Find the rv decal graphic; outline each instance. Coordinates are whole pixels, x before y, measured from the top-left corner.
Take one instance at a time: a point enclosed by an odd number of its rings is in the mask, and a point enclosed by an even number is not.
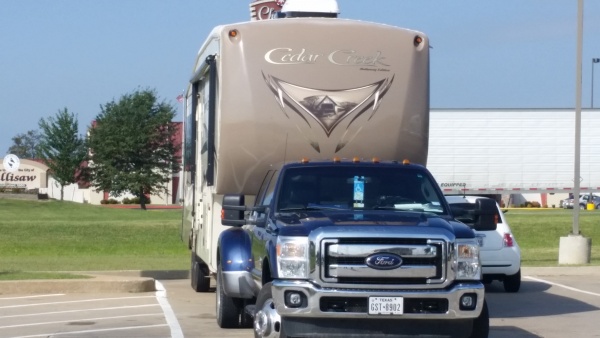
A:
[[[358,117],[370,111],[369,120],[374,116],[383,98],[389,89],[393,81],[393,76],[361,87],[331,90],[311,88],[295,85],[272,76],[263,74],[264,78],[286,116],[291,119],[291,114],[295,114],[301,118],[295,125],[315,150],[320,153],[320,145],[315,130],[322,129],[328,139],[337,127],[342,125],[345,129],[338,141],[335,151],[337,153],[360,132],[362,127],[354,124]]]

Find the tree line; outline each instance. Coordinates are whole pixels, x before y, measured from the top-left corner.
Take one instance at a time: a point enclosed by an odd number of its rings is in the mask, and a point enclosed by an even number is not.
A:
[[[95,118],[84,137],[79,133],[77,116],[66,108],[59,110],[54,116],[40,119],[38,125],[41,130],[31,130],[12,138],[13,144],[7,152],[22,158],[33,158],[40,159],[49,167],[51,174],[61,186],[61,200],[63,200],[64,186],[76,183],[86,183],[97,191],[109,191],[112,196],[116,197],[128,192],[139,198],[141,209],[146,209],[146,194],[166,192],[166,184],[179,169],[178,147],[180,143],[175,138],[177,130],[173,125],[172,121],[176,114],[175,108],[164,101],[160,102],[154,90],[146,89],[122,95],[118,101],[114,100],[100,106],[101,111]]]

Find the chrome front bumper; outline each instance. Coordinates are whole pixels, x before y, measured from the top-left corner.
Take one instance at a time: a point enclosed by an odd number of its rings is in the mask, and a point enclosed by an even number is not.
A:
[[[428,289],[394,290],[372,289],[343,289],[321,288],[309,282],[303,281],[275,280],[272,283],[272,294],[277,311],[282,317],[346,318],[390,318],[390,315],[369,315],[367,311],[321,311],[321,300],[326,297],[332,299],[362,301],[368,301],[368,297],[374,296],[379,297],[403,297],[405,302],[413,300],[417,302],[426,302],[436,300],[447,303],[447,311],[435,313],[424,311],[417,313],[406,312],[397,318],[416,319],[472,319],[480,315],[484,302],[484,285],[478,282],[466,283],[457,283],[445,289]],[[285,293],[291,291],[301,292],[305,295],[307,302],[306,306],[299,308],[290,308],[285,305]],[[460,298],[466,294],[477,294],[477,306],[472,310],[460,310]]]

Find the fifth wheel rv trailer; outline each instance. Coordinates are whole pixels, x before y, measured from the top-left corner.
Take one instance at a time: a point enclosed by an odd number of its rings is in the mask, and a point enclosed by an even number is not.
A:
[[[458,337],[487,337],[489,322],[479,260],[479,248],[473,229],[453,218],[460,210],[450,210],[436,181],[424,166],[428,148],[429,94],[429,46],[427,36],[420,32],[386,25],[337,18],[337,1],[288,0],[276,19],[222,25],[214,28],[198,53],[185,99],[184,142],[184,201],[182,231],[191,251],[191,285],[198,292],[208,292],[211,278],[216,278],[217,322],[221,328],[253,327],[255,337],[319,336],[374,336],[396,334],[447,335]],[[479,220],[473,227],[479,230],[496,228],[492,215],[496,208],[482,199],[478,205]]]

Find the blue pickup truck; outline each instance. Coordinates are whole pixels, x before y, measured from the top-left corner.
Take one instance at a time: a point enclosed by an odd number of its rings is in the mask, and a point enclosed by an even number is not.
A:
[[[221,327],[253,326],[255,337],[378,337],[422,335],[452,337],[488,337],[489,317],[484,295],[478,245],[474,230],[493,230],[496,226],[494,218],[496,207],[492,200],[482,199],[477,202],[475,223],[468,226],[454,219],[464,211],[450,208],[432,175],[424,166],[410,163],[348,160],[335,160],[318,162],[302,161],[273,167],[264,180],[253,207],[245,207],[244,195],[224,195],[221,224],[231,227],[220,235],[217,251],[217,321]]]

